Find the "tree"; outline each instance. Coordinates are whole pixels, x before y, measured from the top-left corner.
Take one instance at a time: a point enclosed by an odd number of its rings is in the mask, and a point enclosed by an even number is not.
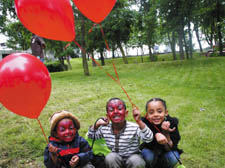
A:
[[[105,33],[105,36],[108,41],[110,45],[114,49],[119,48],[121,52],[123,59],[124,63],[127,64],[128,62],[126,56],[125,58],[125,53],[123,47],[124,44],[125,46],[128,42],[130,37],[132,24],[134,23],[134,15],[133,11],[129,9],[129,6],[128,1],[124,0],[120,0],[119,2],[118,0],[114,8],[103,23],[102,24],[103,29]]]
[[[26,50],[30,48],[31,46],[31,34],[21,23],[17,21],[18,22],[9,23],[4,29],[5,33],[8,37],[7,46],[10,48],[14,49],[18,49]]]
[[[17,18],[17,17],[14,6],[14,0],[1,0],[0,3],[0,30],[3,34],[5,32],[5,28],[7,25],[9,21],[8,17],[9,19],[9,17],[13,18]]]
[[[183,5],[182,7],[183,0],[159,0],[159,11],[160,17],[161,17],[165,20],[165,24],[167,24],[171,31],[176,31],[178,35],[178,42],[180,55],[180,59],[184,59],[183,41],[184,35],[184,28],[185,24],[184,19],[184,15],[183,10],[184,12]]]
[[[200,4],[201,6],[200,10],[201,22],[201,27],[203,32],[206,37],[206,39],[210,46],[213,47],[213,44],[219,44],[219,54],[222,55],[223,55],[222,51],[223,47],[223,41],[222,37],[224,36],[224,29],[221,28],[225,26],[224,22],[225,22],[224,16],[225,14],[225,5],[222,1],[222,0],[205,0]]]

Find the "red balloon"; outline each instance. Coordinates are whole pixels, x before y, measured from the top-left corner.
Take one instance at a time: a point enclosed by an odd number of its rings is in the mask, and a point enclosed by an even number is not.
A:
[[[106,18],[113,8],[116,2],[116,0],[73,0],[73,1],[81,13],[87,17],[87,18],[96,23],[100,23],[102,21]]]
[[[29,54],[25,53],[15,53],[5,57],[0,63],[0,101],[6,108],[15,113],[29,118],[38,118],[41,112],[45,106],[49,98],[51,90],[51,79],[48,70],[44,64],[40,60],[33,56]]]
[[[74,17],[72,8],[69,0],[15,0],[15,4],[17,15],[20,20],[22,23],[29,31],[42,37],[54,40],[67,41],[71,41],[75,39],[75,34]]]

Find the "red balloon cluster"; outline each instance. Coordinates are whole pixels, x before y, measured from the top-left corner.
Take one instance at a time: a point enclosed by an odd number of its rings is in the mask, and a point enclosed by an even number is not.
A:
[[[71,4],[69,0],[15,0],[15,4],[17,15],[22,23],[29,31],[42,37],[54,40],[65,41],[71,41],[75,39],[74,17],[72,8]],[[103,21],[110,12],[114,6],[117,0],[73,0],[73,1],[82,14],[92,21],[96,23]]]
[[[26,117],[34,119],[34,118],[38,118],[41,112],[47,103],[50,95],[51,89],[51,79],[48,70],[44,64],[40,60],[33,56],[29,54],[23,53],[14,53],[4,58],[0,63],[0,101],[6,108],[15,113]]]

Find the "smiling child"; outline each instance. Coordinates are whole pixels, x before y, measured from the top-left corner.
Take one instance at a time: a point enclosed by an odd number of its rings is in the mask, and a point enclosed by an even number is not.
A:
[[[148,168],[154,168],[152,167],[159,168],[157,167],[164,168],[171,168],[175,166],[182,152],[182,150],[178,149],[178,143],[180,139],[180,135],[178,129],[178,119],[169,116],[167,108],[166,103],[163,99],[159,98],[154,98],[149,100],[146,104],[146,114],[145,118],[142,118],[142,121],[153,131],[154,137],[153,141],[149,143],[145,143],[145,141],[141,146],[142,150],[142,154],[146,162]]]
[[[71,113],[66,111],[61,111],[53,114],[50,120],[51,126],[51,135],[49,138],[49,143],[46,148],[44,152],[44,163],[47,168],[73,168],[78,166],[82,168],[94,168],[94,167],[90,162],[93,156],[92,151],[86,140],[80,136],[79,137],[78,131],[80,127],[80,123],[76,117]]]
[[[112,98],[107,102],[106,107],[106,117],[102,119],[98,120],[95,127],[94,126],[90,127],[88,133],[88,137],[92,139],[96,136],[96,139],[104,138],[107,146],[111,151],[105,158],[106,168],[120,168],[124,167],[141,168],[145,168],[145,162],[141,155],[139,148],[140,140],[144,142],[148,143],[153,139],[153,135],[150,129],[145,125],[143,121],[141,121],[140,111],[136,109],[133,110],[133,116],[136,122],[136,123],[125,121],[128,114],[124,101],[118,98]]]

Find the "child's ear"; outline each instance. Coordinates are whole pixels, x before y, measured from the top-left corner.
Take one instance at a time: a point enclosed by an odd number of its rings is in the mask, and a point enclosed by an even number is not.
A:
[[[125,113],[125,117],[129,116],[128,115],[128,110],[126,110]]]
[[[168,116],[168,110],[165,111],[165,116]]]
[[[109,116],[107,112],[106,115],[106,116],[109,121]]]

